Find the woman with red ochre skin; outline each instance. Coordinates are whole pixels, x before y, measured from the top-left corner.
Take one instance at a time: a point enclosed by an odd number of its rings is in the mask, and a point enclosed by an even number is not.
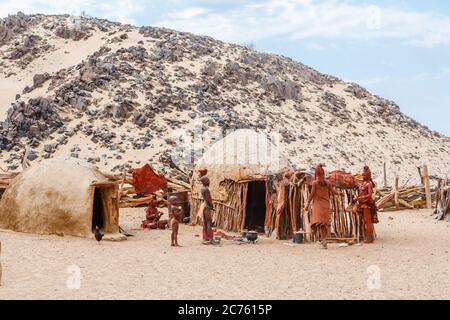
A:
[[[364,243],[369,244],[374,242],[374,223],[378,223],[377,210],[375,201],[373,198],[373,192],[375,185],[372,179],[371,171],[368,166],[364,166],[363,177],[364,181],[359,187],[359,195],[357,199],[358,207],[358,213],[362,215],[364,222],[366,226],[366,234],[365,238]]]
[[[312,190],[309,199],[305,206],[305,210],[309,210],[312,201],[313,204],[312,208],[311,227],[313,234],[320,237],[320,244],[322,249],[327,249],[327,241],[326,241],[331,224],[331,213],[330,192],[337,196],[338,193],[332,186],[330,182],[325,180],[325,173],[322,165],[320,165],[316,168],[315,175],[315,180],[312,184]]]

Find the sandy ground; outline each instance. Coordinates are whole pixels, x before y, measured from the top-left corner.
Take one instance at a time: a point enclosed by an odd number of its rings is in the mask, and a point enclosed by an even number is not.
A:
[[[169,247],[170,231],[132,231],[137,235],[121,243],[103,242],[99,245],[92,240],[70,237],[40,236],[1,231],[3,279],[0,289],[0,299],[232,299],[450,299],[450,224],[433,220],[430,216],[430,211],[420,211],[407,211],[381,214],[381,223],[377,229],[379,238],[376,244],[342,248],[332,244],[328,251],[319,250],[315,244],[288,246],[283,242],[264,239],[254,245],[247,244],[239,246],[225,240],[220,247],[200,245],[200,227],[182,226],[180,232],[181,249]],[[142,215],[142,209],[122,210],[121,223],[127,229],[137,228]],[[81,273],[81,287],[77,291],[66,288],[71,264],[79,266]]]

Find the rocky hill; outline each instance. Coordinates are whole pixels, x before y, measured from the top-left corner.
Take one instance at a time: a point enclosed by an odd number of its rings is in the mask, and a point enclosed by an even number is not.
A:
[[[248,48],[215,40],[211,38],[161,28],[137,27],[91,18],[73,18],[66,16],[26,15],[20,13],[0,21],[0,167],[10,170],[21,170],[20,163],[25,153],[29,161],[58,156],[71,156],[85,159],[103,169],[116,171],[149,162],[162,171],[175,166],[171,159],[174,150],[180,155],[178,130],[186,130],[180,135],[185,139],[199,132],[205,133],[205,143],[209,144],[222,132],[233,129],[250,128],[267,133],[280,132],[285,154],[297,168],[309,168],[318,162],[324,162],[329,169],[340,168],[358,170],[367,163],[372,166],[376,177],[380,180],[383,163],[387,163],[390,181],[399,173],[404,183],[408,179],[417,180],[417,166],[429,162],[433,176],[446,176],[450,171],[450,139],[431,130],[403,114],[395,103],[374,95],[356,84],[346,83],[334,77],[322,74],[289,58],[255,51]],[[183,170],[189,169],[190,165],[185,157],[175,164]],[[197,145],[196,154],[201,153]]]

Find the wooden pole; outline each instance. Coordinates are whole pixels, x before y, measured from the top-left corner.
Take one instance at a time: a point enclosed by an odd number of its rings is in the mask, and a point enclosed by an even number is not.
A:
[[[438,184],[435,200],[435,204],[436,208],[438,208],[441,195],[442,189],[441,190],[442,186],[442,181],[443,183],[442,179],[440,179],[438,180]]]
[[[432,209],[432,202],[431,191],[430,182],[428,165],[424,165],[423,168],[423,180],[425,189],[426,197],[426,201],[427,209]]]
[[[397,176],[395,180],[395,205],[397,210],[401,209],[400,208],[399,197],[399,177]]]
[[[24,170],[30,166],[30,164],[27,160],[28,157],[31,151],[32,150],[28,147],[27,147],[24,154],[21,164],[22,164],[22,169]]]
[[[422,172],[422,168],[420,167],[417,168],[418,170],[421,181],[421,184],[424,185],[424,178]]]

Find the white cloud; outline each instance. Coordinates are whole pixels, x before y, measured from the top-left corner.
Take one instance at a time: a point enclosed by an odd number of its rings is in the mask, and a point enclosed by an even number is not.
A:
[[[205,7],[194,5],[190,6],[189,1],[179,0],[167,0],[168,6],[151,1],[141,0],[79,0],[61,1],[39,0],[0,0],[0,18],[20,10],[27,13],[66,13],[78,16],[83,11],[91,15],[121,22],[136,24],[135,18],[151,7],[171,8],[158,18],[153,17],[154,11],[149,10],[149,21],[154,19],[158,20],[155,25],[212,36],[225,41],[237,43],[247,43],[273,37],[281,37],[304,40],[306,42],[318,44],[320,39],[375,40],[392,40],[408,46],[432,47],[450,43],[450,16],[436,15],[431,13],[400,9],[392,6],[378,6],[366,4],[355,4],[355,2],[331,0],[248,0],[220,9],[215,6],[216,1]]]
[[[437,79],[443,79],[449,77],[450,77],[450,68],[442,68],[439,75],[438,75]]]
[[[416,74],[409,78],[409,79],[414,81],[421,80],[425,80],[431,78],[429,77],[433,77],[431,76],[433,75],[428,72],[422,72],[417,74]]]
[[[176,13],[173,13],[172,16],[173,18],[181,20],[192,19],[208,12],[208,10],[204,8],[198,7],[190,7],[188,8],[183,10]]]
[[[326,48],[325,47],[317,43],[311,42],[307,42],[305,45],[306,48],[312,50],[318,51],[322,51]]]
[[[448,68],[443,67],[445,68],[440,68],[439,70],[431,72],[422,72],[407,78],[406,77],[405,81],[415,80],[413,81],[422,80],[441,80],[450,77],[450,68],[446,67]]]
[[[389,82],[404,83],[408,83],[420,81],[431,81],[442,80],[446,78],[450,77],[450,68],[443,68],[430,72],[422,72],[414,74],[407,76],[398,76],[394,78],[387,76],[374,77],[372,78],[355,81],[346,81],[349,82],[353,82],[358,83],[364,86],[370,86],[384,83]]]
[[[388,39],[394,40],[406,45],[429,47],[450,43],[450,16],[439,16],[429,13],[402,10],[395,7],[387,7],[359,4],[351,4],[345,1],[327,0],[320,1],[310,0],[262,0],[252,2],[230,9],[219,12],[210,10],[208,13],[191,17],[181,17],[175,13],[168,13],[156,24],[176,29],[201,34],[206,34],[227,41],[240,43],[259,40],[270,37],[287,37],[295,39],[324,39],[335,38],[357,40]]]
[[[84,12],[95,17],[104,18],[115,21],[132,24],[136,23],[134,16],[145,8],[145,0],[80,0],[60,1],[38,0],[1,0],[0,13],[0,17],[5,17],[9,14],[12,14],[21,11],[27,14],[35,13],[52,14],[68,14],[77,16]]]

